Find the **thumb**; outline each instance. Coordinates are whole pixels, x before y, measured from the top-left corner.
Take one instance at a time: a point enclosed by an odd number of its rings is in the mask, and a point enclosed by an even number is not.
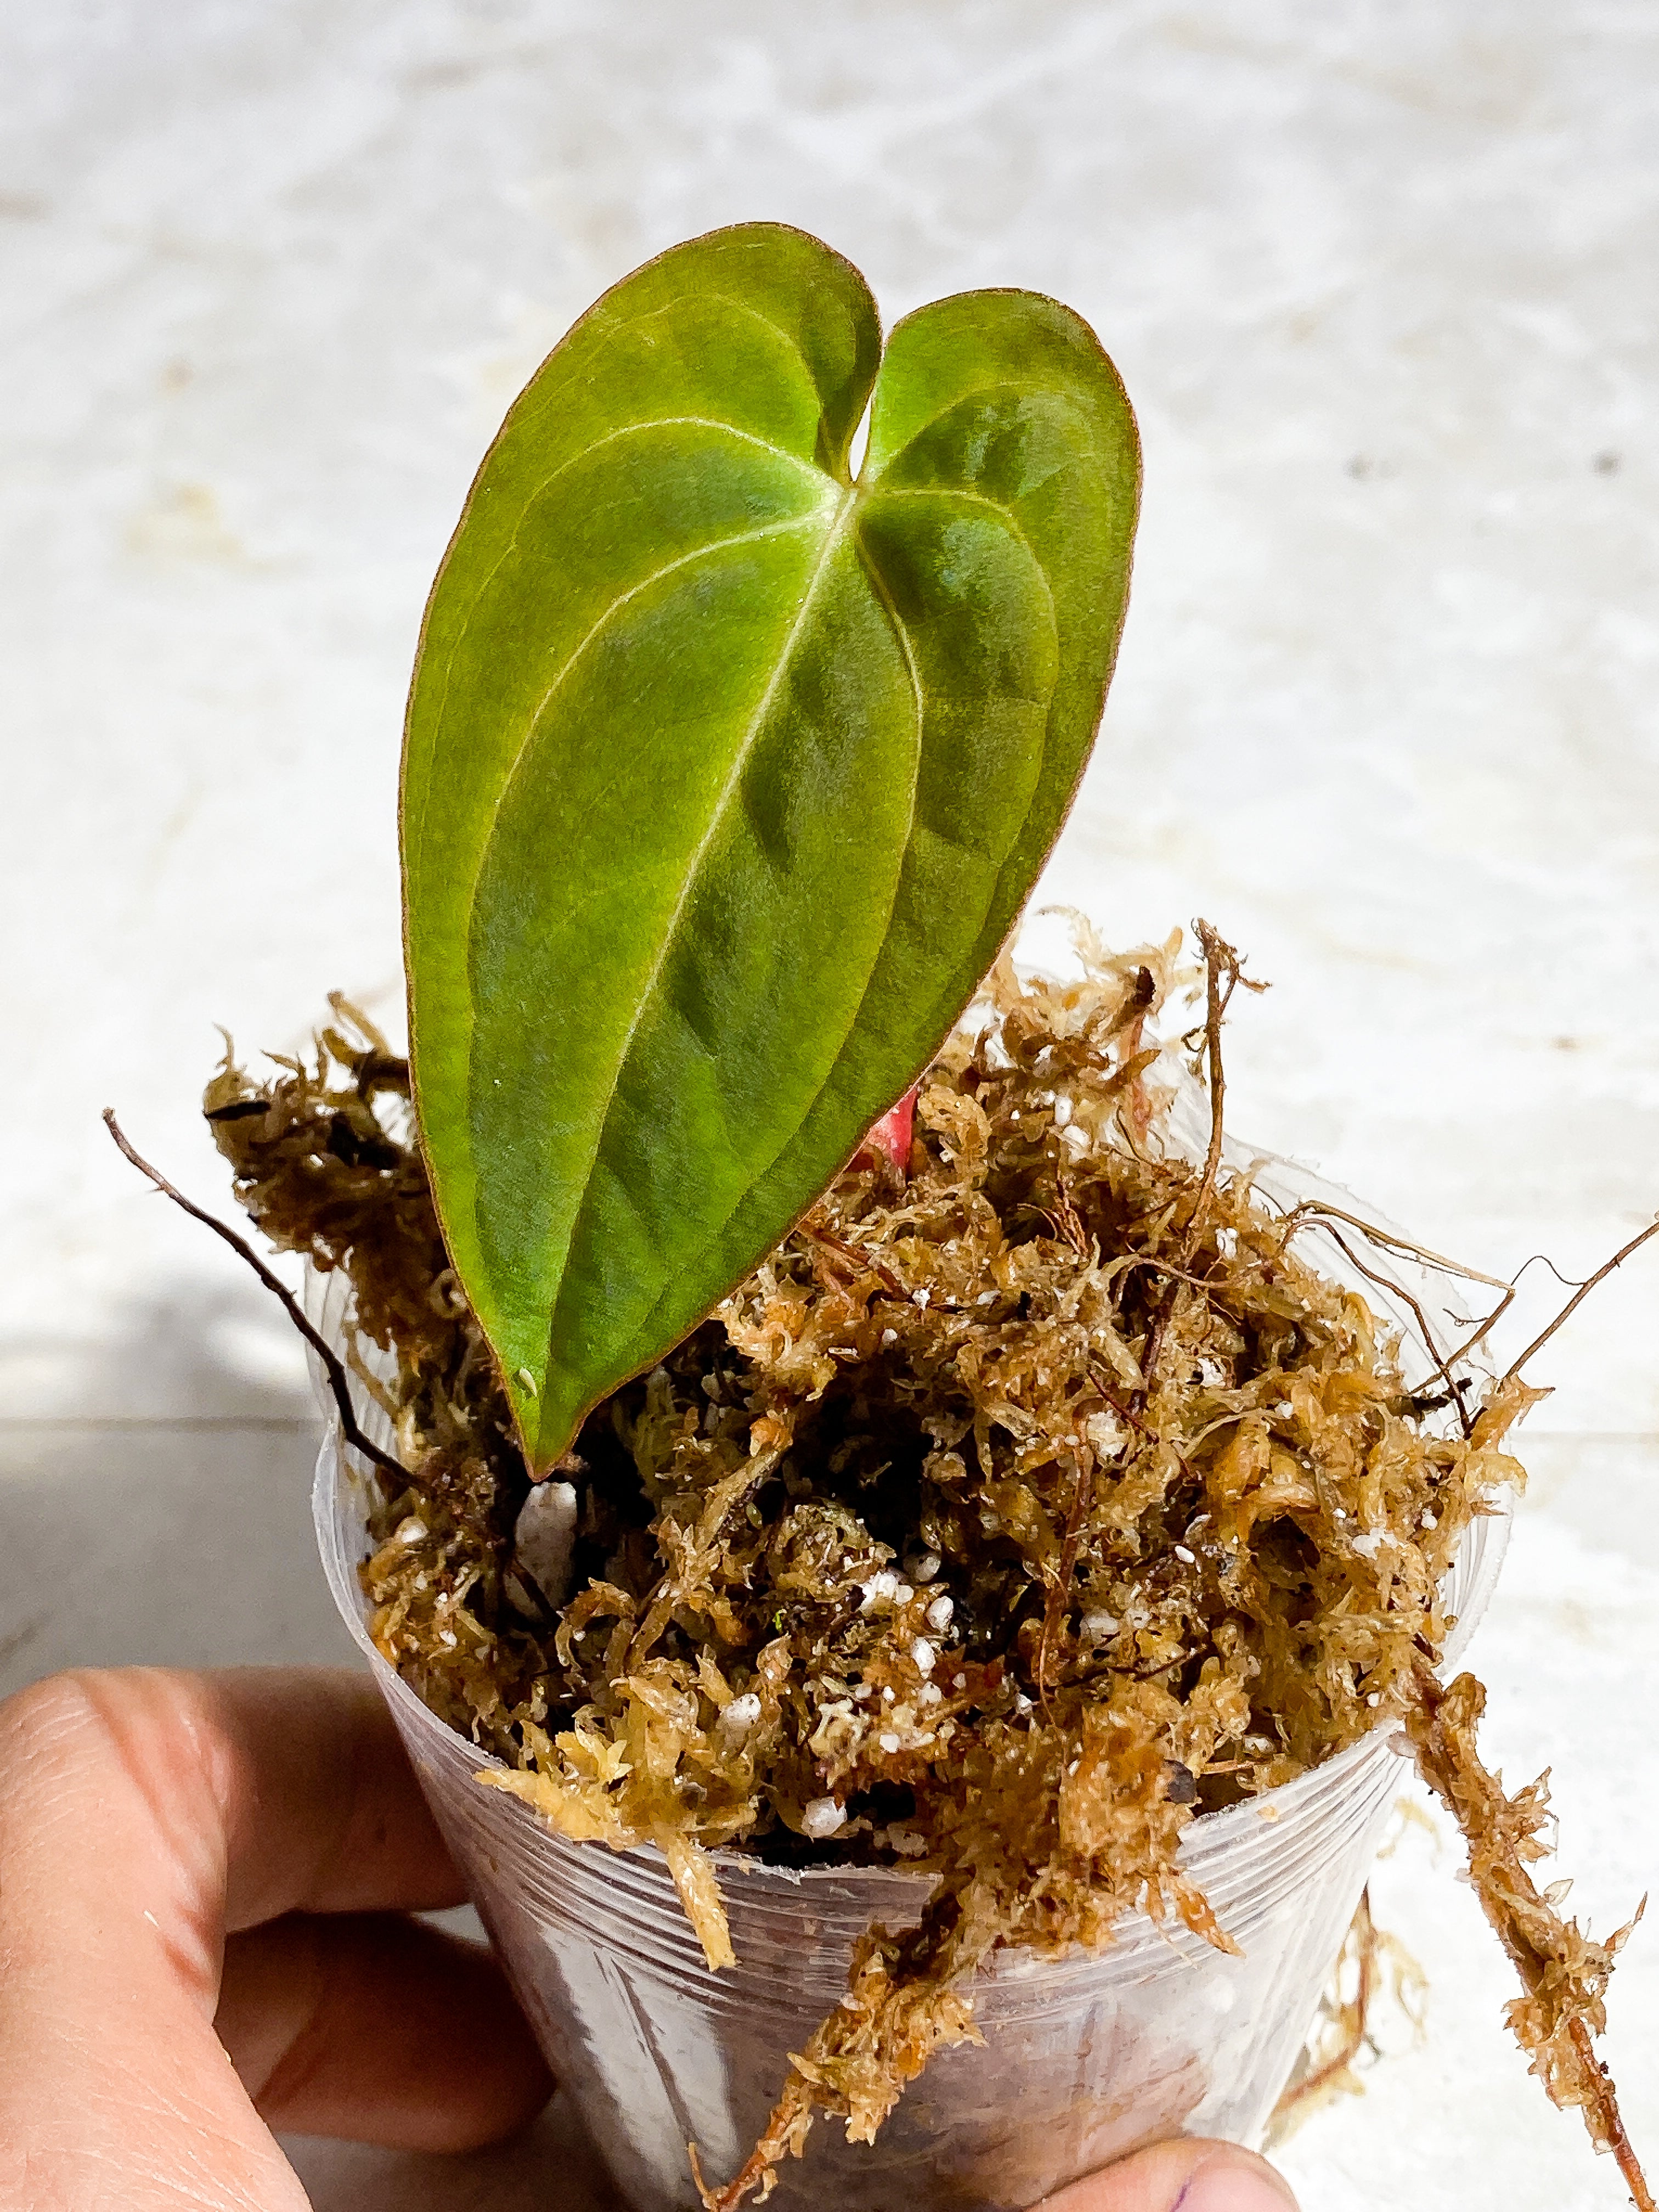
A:
[[[1044,2200],[1033,2212],[1296,2212],[1295,2198],[1287,2184],[1265,2160],[1237,2145],[1218,2141],[1176,2139],[1147,2148]]]

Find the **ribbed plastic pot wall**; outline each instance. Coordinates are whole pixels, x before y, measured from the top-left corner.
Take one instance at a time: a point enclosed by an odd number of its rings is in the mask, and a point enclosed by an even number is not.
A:
[[[849,2145],[834,2120],[818,2120],[804,2160],[787,2162],[772,2201],[781,2212],[949,2212],[1021,2207],[1138,2144],[1182,2131],[1255,2142],[1294,2063],[1365,1882],[1382,1823],[1404,1778],[1401,1756],[1380,1734],[1267,1796],[1191,1824],[1182,1859],[1243,1954],[1236,1958],[1135,1914],[1102,1955],[999,1954],[974,1985],[974,2012],[984,2044],[943,2051],[905,2094],[873,2147]],[[368,1657],[428,1796],[556,2076],[572,2095],[622,2191],[639,2212],[696,2207],[685,2146],[695,2140],[710,2179],[735,2172],[764,2125],[787,2062],[842,1994],[852,1944],[874,1918],[899,1928],[918,1916],[927,1883],[896,1869],[781,1871],[727,1851],[716,1855],[738,1963],[717,1975],[707,1968],[659,1854],[563,1841],[514,1797],[480,1787],[476,1776],[493,1761],[434,1716],[369,1644],[356,1569],[367,1553],[366,1488],[331,1437],[319,1459],[314,1510],[324,1565],[343,1618]],[[1475,1524],[1453,1578],[1461,1644],[1490,1591],[1509,1525],[1499,1517]]]

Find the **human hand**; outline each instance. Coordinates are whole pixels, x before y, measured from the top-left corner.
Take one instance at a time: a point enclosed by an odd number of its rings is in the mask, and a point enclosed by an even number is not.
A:
[[[304,2212],[307,2199],[270,2130],[331,2135],[412,2149],[461,2150],[511,2131],[540,2107],[551,2081],[489,1954],[404,1917],[462,1901],[463,1889],[373,1684],[344,1670],[244,1669],[207,1675],[131,1669],[55,1676],[0,1705],[0,2212]],[[1044,2212],[1283,2212],[1291,2196],[1265,2164],[1230,2145],[1181,2141],[1154,2147],[1048,2199]]]
[[[1034,2212],[1297,2212],[1294,2197],[1282,2178],[1264,2160],[1236,2144],[1210,2140],[1178,2138],[1145,2149],[1045,2200]]]
[[[530,2119],[550,2092],[550,2078],[490,1954],[404,1916],[464,1901],[464,1891],[373,1683],[347,1671],[270,1668],[199,1674],[139,1669],[57,1675],[0,1705],[0,2212],[306,2212],[307,2197],[270,2131],[325,2134],[415,2149],[460,2149],[495,2138]]]

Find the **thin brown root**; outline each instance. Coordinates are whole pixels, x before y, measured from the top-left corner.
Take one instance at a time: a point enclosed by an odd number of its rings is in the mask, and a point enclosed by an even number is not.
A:
[[[1448,1358],[1443,1352],[1419,1301],[1403,1285],[1366,1266],[1340,1232],[1326,1224],[1326,1232],[1360,1273],[1391,1295],[1398,1296],[1407,1304],[1417,1322],[1423,1343],[1430,1352],[1437,1373],[1444,1384],[1466,1437],[1473,1433],[1474,1425],[1465,1403],[1464,1392],[1468,1386],[1453,1374]]]
[[[1420,1309],[1401,1285],[1373,1275],[1370,1278],[1408,1302],[1424,1330],[1425,1344],[1438,1362],[1454,1403],[1462,1413],[1462,1388],[1452,1382],[1449,1370],[1470,1358],[1515,1302],[1517,1279],[1497,1278],[1322,1200],[1308,1200],[1292,1207],[1285,1218],[1291,1225],[1305,1220],[1318,1225],[1337,1219],[1359,1231],[1370,1243],[1406,1255],[1431,1269],[1502,1292],[1498,1304],[1477,1323],[1472,1334],[1441,1359],[1437,1344]],[[1463,1414],[1465,1435],[1470,1432],[1467,1415]]]
[[[266,1289],[277,1297],[296,1329],[323,1363],[347,1443],[374,1463],[404,1481],[407,1473],[398,1462],[369,1440],[357,1424],[344,1364],[307,1318],[295,1297],[239,1234],[193,1202],[137,1153],[121,1129],[112,1109],[106,1109],[102,1116],[120,1152],[164,1195],[225,1242],[252,1269]]]
[[[1206,1208],[1215,1188],[1223,1150],[1225,1084],[1221,1048],[1222,1024],[1232,995],[1242,977],[1242,960],[1237,951],[1200,917],[1194,925],[1206,963],[1206,1017],[1204,1027],[1211,1114],[1211,1133],[1202,1177],[1194,1200],[1188,1233],[1185,1259],[1190,1259]]]
[[[894,1273],[868,1252],[831,1234],[813,1213],[809,1213],[798,1225],[798,1232],[816,1246],[838,1257],[858,1273],[872,1273],[891,1296],[902,1297],[907,1296],[903,1285]]]
[[[1305,1222],[1322,1228],[1362,1274],[1408,1304],[1467,1436],[1473,1431],[1464,1397],[1468,1383],[1452,1370],[1473,1354],[1509,1310],[1516,1296],[1519,1276],[1508,1279],[1493,1277],[1415,1243],[1340,1207],[1314,1199],[1297,1205],[1284,1218],[1292,1226]],[[1443,1354],[1421,1304],[1405,1286],[1370,1269],[1330,1223],[1338,1220],[1360,1231],[1371,1243],[1400,1251],[1446,1273],[1502,1291],[1500,1301],[1462,1343]],[[1496,1388],[1514,1380],[1599,1285],[1659,1231],[1657,1218],[1584,1280],[1573,1285],[1574,1294],[1546,1328],[1510,1365]]]
[[[1403,1253],[1437,1270],[1514,1295],[1514,1284],[1508,1279],[1492,1276],[1322,1199],[1310,1199],[1298,1202],[1283,1217],[1290,1224],[1304,1218],[1326,1217],[1337,1219],[1363,1231],[1370,1241]]]
[[[1502,1380],[1507,1382],[1516,1376],[1565,1322],[1586,1297],[1629,1257],[1659,1232],[1658,1218],[1632,1238],[1579,1286],[1573,1296],[1543,1331],[1510,1366]]]
[[[1146,1386],[1139,1401],[1144,1404],[1156,1387],[1158,1365],[1183,1272],[1188,1267],[1201,1234],[1204,1218],[1219,1174],[1224,1136],[1225,1079],[1222,1052],[1222,1027],[1232,994],[1242,980],[1253,990],[1264,990],[1267,986],[1243,977],[1241,955],[1201,917],[1193,924],[1204,955],[1206,971],[1206,1008],[1202,1051],[1206,1064],[1211,1118],[1210,1137],[1203,1170],[1174,1269],[1148,1331],[1142,1366]]]

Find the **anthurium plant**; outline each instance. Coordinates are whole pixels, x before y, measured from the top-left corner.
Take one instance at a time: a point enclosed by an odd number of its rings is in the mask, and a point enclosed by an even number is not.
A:
[[[1589,1291],[1659,1230],[1633,1237],[1500,1376],[1476,1360],[1513,1291],[1318,1196],[1285,1206],[1227,1158],[1221,1030],[1243,961],[1201,922],[1203,1023],[1184,1033],[1209,1095],[1202,1160],[1176,1137],[1162,1012],[1200,988],[1172,940],[1114,955],[1083,926],[1073,982],[1022,975],[998,955],[1063,822],[1095,739],[1123,617],[1139,483],[1134,422],[1113,366],[1075,313],[1029,292],[988,291],[935,301],[882,333],[859,272],[809,236],[753,224],[681,245],[623,281],[574,326],[518,399],[478,473],[428,602],[409,706],[401,811],[411,1061],[341,1000],[316,1049],[258,1083],[227,1053],[204,1102],[242,1202],[270,1242],[349,1282],[353,1339],[396,1363],[394,1453],[357,1427],[344,1361],[261,1259],[180,1194],[285,1301],[330,1376],[343,1438],[378,1469],[360,1578],[375,1647],[436,1717],[500,1762],[486,1774],[572,1842],[659,1848],[711,1969],[737,1957],[712,1852],[741,1846],[754,1864],[904,1863],[933,1884],[914,1929],[860,1938],[842,2002],[793,2056],[749,2157],[702,2202],[730,2212],[800,2151],[819,2107],[870,2143],[930,2052],[974,2033],[963,1990],[997,1949],[1098,1950],[1142,1907],[1230,1955],[1236,1939],[1182,1865],[1186,1823],[1278,1789],[1382,1730],[1401,1731],[1469,1843],[1471,1880],[1523,1984],[1510,2023],[1549,2091],[1616,2157],[1640,2212],[1654,2204],[1594,2045],[1622,1930],[1596,1942],[1533,1883],[1543,1786],[1507,1794],[1478,1755],[1479,1681],[1440,1680],[1462,1541],[1521,1472],[1504,1440],[1538,1395],[1522,1371]],[[1397,1263],[1504,1293],[1462,1343],[1444,1342]],[[1340,2007],[1341,2051],[1304,2069],[1292,2097],[1317,2094],[1364,2034],[1364,1997]],[[1350,1270],[1333,1279],[1297,1241],[1324,1236]],[[1362,1912],[1355,1967],[1364,1992],[1376,1946]]]
[[[806,1208],[926,1066],[995,957],[1063,823],[1096,735],[1124,614],[1140,477],[1135,424],[1120,379],[1087,324],[1051,299],[1015,289],[964,294],[922,307],[883,337],[871,290],[848,261],[793,228],[752,223],[679,245],[618,283],[574,325],[517,400],[477,474],[427,607],[408,713],[401,817],[412,1070],[418,1122],[448,1254],[501,1368],[532,1474],[555,1466],[589,1407],[684,1336]]]

